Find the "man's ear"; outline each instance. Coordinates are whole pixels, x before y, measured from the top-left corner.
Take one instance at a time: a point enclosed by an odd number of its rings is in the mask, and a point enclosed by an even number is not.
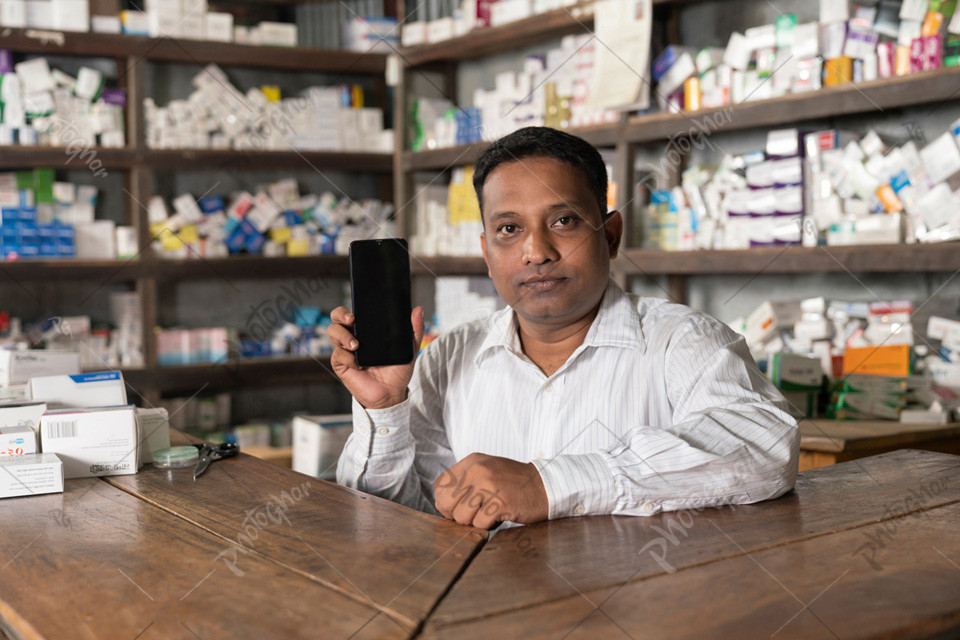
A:
[[[623,222],[622,217],[619,211],[613,210],[604,215],[604,232],[610,252],[609,257],[612,259],[616,258],[622,238],[623,228]]]

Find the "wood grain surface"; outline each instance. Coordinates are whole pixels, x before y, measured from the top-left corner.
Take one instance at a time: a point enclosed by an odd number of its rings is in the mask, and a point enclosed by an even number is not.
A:
[[[479,638],[502,637],[587,639],[596,638],[798,638],[956,638],[960,632],[960,536],[944,536],[960,523],[960,504],[928,510],[922,517],[910,516],[736,557],[614,587],[583,592],[543,605],[452,626],[429,627],[421,638]],[[879,570],[853,552],[887,527],[891,532],[877,558]]]
[[[906,424],[894,421],[840,421],[813,419],[804,419],[799,422],[801,433],[801,449],[826,452],[841,452],[867,449],[872,450],[887,447],[907,447],[927,441],[954,438],[960,446],[960,424],[932,425]]]
[[[221,565],[227,570],[231,564],[243,571],[251,558],[264,557],[366,604],[376,607],[408,628],[423,621],[442,595],[487,538],[485,531],[467,527],[347,488],[297,473],[242,453],[237,457],[215,462],[195,481],[191,469],[163,470],[145,466],[137,475],[108,477],[106,481],[242,548],[238,554],[221,558]]]
[[[485,639],[496,637],[591,639],[598,638],[702,639],[719,638],[846,639],[869,638],[955,638],[960,636],[960,535],[944,535],[960,523],[960,503],[929,510],[919,517],[913,515],[689,568],[616,587],[574,593],[562,600],[452,626],[429,626],[421,638]],[[874,559],[877,569],[854,551],[886,529],[885,547]]]
[[[216,638],[247,637],[316,638],[320,628],[326,638],[408,638],[414,629],[380,613],[375,606],[365,604],[254,554],[244,557],[241,576],[217,560],[217,556],[234,545],[144,501],[94,478],[67,480],[65,493],[0,500],[0,616],[10,636],[29,639],[92,638]]]
[[[467,620],[507,617],[503,614],[551,602],[567,602],[568,606],[581,604],[571,598],[579,593],[602,594],[605,588],[615,589],[629,581],[639,581],[706,564],[810,540],[815,547],[824,536],[888,520],[904,512],[929,509],[960,501],[960,457],[921,451],[902,451],[811,471],[798,477],[795,492],[778,499],[751,505],[659,514],[651,517],[607,517],[571,518],[497,532],[430,617],[428,627],[434,634],[440,628]],[[706,598],[718,585],[700,595]]]

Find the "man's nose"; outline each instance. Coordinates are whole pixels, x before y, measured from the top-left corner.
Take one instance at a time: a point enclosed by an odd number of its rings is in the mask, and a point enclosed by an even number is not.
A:
[[[560,256],[554,244],[553,239],[548,230],[540,228],[534,227],[527,235],[524,242],[522,258],[525,264],[542,264],[549,261],[555,261],[559,260]]]

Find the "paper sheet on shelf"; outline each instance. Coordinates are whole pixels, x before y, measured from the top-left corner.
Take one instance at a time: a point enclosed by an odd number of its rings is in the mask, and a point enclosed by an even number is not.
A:
[[[621,109],[628,105],[632,109],[642,110],[649,106],[650,86],[649,74],[652,21],[652,0],[601,0],[595,4],[595,36],[598,44],[595,50],[594,74],[590,92],[589,107],[597,109]]]

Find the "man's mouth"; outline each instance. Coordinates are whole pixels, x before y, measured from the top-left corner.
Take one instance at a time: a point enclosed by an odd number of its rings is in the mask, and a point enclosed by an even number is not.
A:
[[[541,277],[539,276],[526,280],[523,284],[532,290],[540,292],[553,290],[567,279],[560,277]]]

